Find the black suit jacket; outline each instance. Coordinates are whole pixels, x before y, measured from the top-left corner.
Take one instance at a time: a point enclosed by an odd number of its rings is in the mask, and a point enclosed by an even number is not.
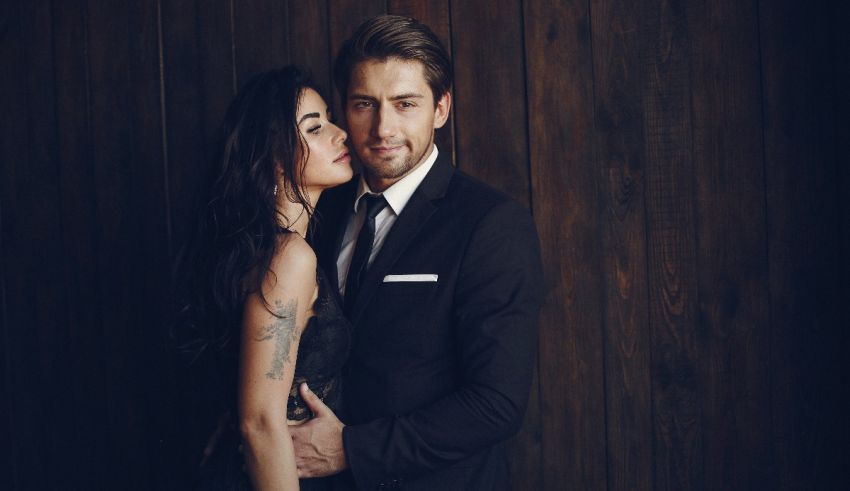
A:
[[[507,489],[507,465],[498,443],[519,430],[527,403],[537,345],[537,320],[543,290],[537,234],[527,210],[506,196],[456,169],[442,153],[398,218],[369,269],[352,312],[353,344],[343,381],[346,421],[343,438],[351,473],[340,476],[341,488],[376,489],[450,490]],[[336,283],[336,261],[345,224],[352,209],[357,180],[325,193],[319,203],[319,227],[316,244],[320,261],[329,277]],[[385,275],[438,274],[437,282],[384,282]]]

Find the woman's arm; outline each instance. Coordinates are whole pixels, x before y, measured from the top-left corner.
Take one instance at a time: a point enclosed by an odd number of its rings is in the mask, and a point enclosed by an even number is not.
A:
[[[241,332],[240,348],[239,399],[240,429],[243,440],[246,469],[256,490],[298,490],[298,481],[292,444],[287,423],[287,396],[292,385],[299,341],[309,316],[316,293],[316,258],[312,250],[301,238],[290,235],[282,238],[282,242],[263,283],[263,293],[274,315],[269,312],[258,294],[252,294],[246,301]]]

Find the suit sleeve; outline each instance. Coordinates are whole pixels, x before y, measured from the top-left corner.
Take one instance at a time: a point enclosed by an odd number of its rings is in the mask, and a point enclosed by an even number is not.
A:
[[[343,435],[345,450],[352,473],[360,489],[373,489],[377,483],[390,479],[407,479],[441,468],[476,454],[516,433],[521,427],[528,399],[537,345],[537,325],[543,285],[538,241],[533,222],[528,212],[514,202],[505,202],[491,209],[476,226],[463,257],[456,285],[453,310],[454,327],[462,367],[461,382],[455,391],[427,406],[408,414],[378,419],[362,425],[346,426]]]

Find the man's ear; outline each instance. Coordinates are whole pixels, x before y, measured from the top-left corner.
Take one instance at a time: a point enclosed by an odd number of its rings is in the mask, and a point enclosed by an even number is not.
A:
[[[435,129],[440,128],[445,124],[448,119],[450,111],[452,100],[450,91],[446,91],[443,95],[437,102],[435,109],[434,127]]]

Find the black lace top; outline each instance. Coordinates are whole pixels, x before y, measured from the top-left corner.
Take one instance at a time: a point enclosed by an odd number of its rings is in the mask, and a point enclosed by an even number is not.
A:
[[[301,383],[306,382],[312,391],[319,396],[328,407],[337,412],[341,406],[341,383],[340,378],[341,370],[347,359],[350,347],[350,324],[344,315],[333,286],[319,267],[317,273],[318,295],[313,307],[314,316],[310,318],[302,334],[298,350],[293,383],[289,395],[287,411],[289,420],[301,420],[310,418],[312,414],[303,401],[298,390]]]

